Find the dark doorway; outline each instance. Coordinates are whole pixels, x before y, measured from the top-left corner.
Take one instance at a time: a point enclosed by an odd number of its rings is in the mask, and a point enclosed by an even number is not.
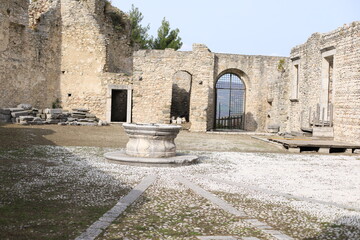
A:
[[[112,94],[111,113],[111,122],[126,122],[127,120],[127,90],[112,90]]]
[[[241,78],[234,74],[230,73],[226,73],[219,78],[216,84],[216,104],[215,129],[244,129],[245,115],[245,85]]]

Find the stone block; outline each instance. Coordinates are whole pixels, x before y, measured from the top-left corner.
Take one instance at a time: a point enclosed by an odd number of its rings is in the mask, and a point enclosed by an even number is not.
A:
[[[40,113],[36,114],[36,117],[38,117],[42,119],[46,119],[46,114],[38,114]]]
[[[300,148],[289,148],[288,151],[292,153],[300,153]]]
[[[23,111],[25,110],[22,111],[12,112],[11,115],[13,118],[17,118],[21,116],[28,116],[29,115],[29,111]]]
[[[78,119],[82,119],[86,118],[85,114],[71,114],[71,117]]]
[[[278,125],[269,125],[268,128],[268,132],[271,133],[278,133],[280,128],[280,126]]]
[[[44,121],[44,123],[49,124],[57,124],[61,121],[58,119],[46,119],[48,120]]]
[[[9,112],[17,112],[24,111],[24,109],[22,108],[7,108],[11,111]]]
[[[83,122],[78,122],[77,126],[78,125],[85,126],[97,126],[98,124],[97,123]]]
[[[86,118],[95,118],[97,117],[93,114],[86,114]]]
[[[345,153],[347,153],[351,154],[355,152],[354,149],[353,149],[349,148],[351,149],[346,149]]]
[[[20,116],[19,118],[21,123],[21,121],[33,121],[34,119],[34,117],[32,116]]]
[[[29,125],[28,121],[24,121],[20,120],[18,124],[25,125]]]
[[[60,114],[64,111],[63,110],[58,108],[59,109],[44,109],[44,113],[49,114]]]
[[[10,121],[11,117],[11,115],[5,114],[1,114],[0,112],[0,120],[3,120]]]
[[[75,112],[77,112],[86,113],[90,111],[89,109],[80,108],[71,109]]]
[[[11,114],[11,112],[9,108],[1,108],[0,110],[0,114],[9,115]]]
[[[320,137],[333,138],[334,136],[334,131],[333,127],[314,127],[313,130],[313,137]]]
[[[330,153],[330,148],[319,148],[319,151],[317,152],[322,153],[328,153],[326,154]]]
[[[21,105],[20,103],[17,107],[17,108],[21,108],[25,110],[31,110],[32,109],[32,105],[31,104],[27,104],[23,103]]]

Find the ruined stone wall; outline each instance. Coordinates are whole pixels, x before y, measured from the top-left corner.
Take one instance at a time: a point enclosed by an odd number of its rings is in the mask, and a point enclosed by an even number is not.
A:
[[[208,117],[212,115],[209,106],[209,101],[212,101],[214,58],[214,54],[210,52],[206,46],[194,43],[192,52],[179,52],[172,49],[160,50],[140,50],[134,54],[134,72],[133,121],[140,123],[169,123],[171,107],[173,77],[179,71],[185,71],[191,74],[192,78],[190,102],[190,119],[192,131],[205,131],[212,128],[208,121]]]
[[[269,104],[266,99],[269,93],[269,82],[281,77],[281,73],[276,68],[281,57],[250,56],[226,54],[217,54],[211,53],[207,47],[203,45],[194,45],[192,52],[176,52],[170,49],[163,51],[159,50],[145,51],[146,50],[136,52],[134,58],[134,97],[133,118],[135,122],[154,122],[169,123],[172,94],[172,85],[174,75],[180,71],[185,71],[192,75],[192,80],[190,102],[190,119],[192,131],[204,131],[213,129],[214,125],[215,109],[215,88],[216,80],[224,73],[235,73],[243,79],[247,87],[246,96],[246,120],[245,129],[251,131],[265,131],[267,124],[267,113],[269,110]]]
[[[121,15],[119,10],[115,11],[106,0],[79,1],[75,0],[63,0],[61,5],[62,25],[62,48],[61,53],[62,57],[61,66],[61,97],[64,108],[70,108],[81,107],[89,109],[100,118],[106,119],[107,90],[108,78],[114,84],[129,84],[128,78],[122,79],[123,75],[118,73],[129,73],[132,69],[131,62],[130,32],[129,21],[124,14]],[[111,76],[105,72],[114,72]],[[114,23],[115,15],[118,22]]]
[[[283,69],[279,69],[280,75],[276,78],[270,80],[268,86],[268,97],[267,95],[268,108],[266,125],[267,127],[272,126],[276,127],[278,125],[280,133],[289,132],[288,127],[288,123],[290,118],[290,114],[289,110],[290,106],[290,100],[289,102],[290,97],[289,66],[289,60],[286,60]]]
[[[29,13],[28,15],[29,3],[27,0],[20,0],[12,1],[8,0],[1,3],[0,8],[0,78],[2,85],[0,92],[0,106],[7,107],[15,106],[21,103],[29,103],[36,107],[49,107],[58,96],[59,75],[57,74],[60,64],[59,47],[61,43],[60,39],[61,25],[58,20],[59,13],[57,10],[58,1],[52,1],[42,12],[37,15],[38,20],[42,19],[44,15],[48,15],[47,20],[38,23],[38,27],[29,26]],[[34,7],[43,1],[33,2],[30,8]]]
[[[272,107],[268,100],[268,98],[271,93],[270,86],[280,78],[282,77],[282,73],[278,69],[278,65],[280,60],[288,58],[280,57],[258,56],[253,56],[229,54],[216,54],[216,63],[214,75],[216,81],[223,73],[232,73],[236,74],[244,81],[246,88],[245,122],[245,130],[252,131],[266,131],[268,125],[275,124],[280,124],[280,120],[277,120],[275,116],[271,116]]]
[[[89,108],[102,119],[106,118],[108,84],[117,85],[131,85],[128,75],[132,73],[132,48],[130,44],[130,23],[128,17],[119,10],[113,7],[105,0],[90,0],[86,1],[68,0],[42,0],[32,1],[30,5],[28,0],[6,0],[0,4],[0,78],[2,85],[0,92],[0,106],[5,107],[15,106],[20,103],[29,103],[38,108],[50,107],[59,99],[63,108],[68,109],[79,107]]]
[[[334,134],[335,140],[350,141],[360,143],[360,113],[359,109],[360,97],[360,22],[356,22],[339,28],[331,32],[323,34],[316,33],[311,36],[305,44],[293,48],[291,54],[291,59],[298,59],[299,63],[299,93],[297,101],[291,102],[289,111],[290,119],[288,126],[288,130],[298,130],[301,126],[300,115],[303,110],[305,119],[302,124],[308,119],[309,108],[315,109],[316,105],[322,102],[327,92],[323,91],[323,80],[326,69],[324,67],[325,57],[329,55],[333,56],[334,62],[333,75],[333,95],[331,96],[334,107]],[[290,74],[294,75],[294,69],[291,62],[289,64]]]

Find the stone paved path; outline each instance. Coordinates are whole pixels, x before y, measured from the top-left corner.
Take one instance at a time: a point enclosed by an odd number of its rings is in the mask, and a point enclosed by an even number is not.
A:
[[[153,175],[151,175],[144,178],[129,194],[124,197],[110,210],[102,216],[99,220],[94,223],[82,234],[75,240],[90,240],[95,239],[104,231],[133,203],[154,183],[157,177]],[[222,199],[200,187],[183,176],[178,175],[173,178],[192,190],[192,191],[216,205],[225,211],[240,218],[249,225],[261,231],[272,239],[283,240],[292,240],[293,238],[281,232],[274,229],[265,223],[258,220],[247,215],[241,210],[235,208],[230,204]],[[198,239],[207,240],[235,240],[239,238],[231,236],[199,236]],[[251,237],[243,237],[242,240],[256,240],[259,238]]]

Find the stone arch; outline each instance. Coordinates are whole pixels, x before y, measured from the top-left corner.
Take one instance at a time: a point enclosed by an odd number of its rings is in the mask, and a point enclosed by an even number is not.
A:
[[[248,78],[246,74],[240,70],[236,69],[227,69],[219,74],[216,79],[214,88],[215,90],[215,114],[214,129],[234,129],[245,130],[246,94],[247,86],[249,83]]]
[[[171,112],[171,119],[184,118],[185,118],[186,122],[190,122],[190,100],[191,92],[192,78],[192,74],[187,71],[183,70],[182,70],[175,72],[172,79],[172,89]]]
[[[217,82],[219,78],[225,74],[230,73],[234,74],[241,78],[241,79],[244,83],[247,90],[251,89],[251,83],[249,78],[247,74],[243,71],[239,69],[234,68],[230,68],[225,70],[224,70],[218,74],[216,80],[214,84],[216,87],[216,82]]]

